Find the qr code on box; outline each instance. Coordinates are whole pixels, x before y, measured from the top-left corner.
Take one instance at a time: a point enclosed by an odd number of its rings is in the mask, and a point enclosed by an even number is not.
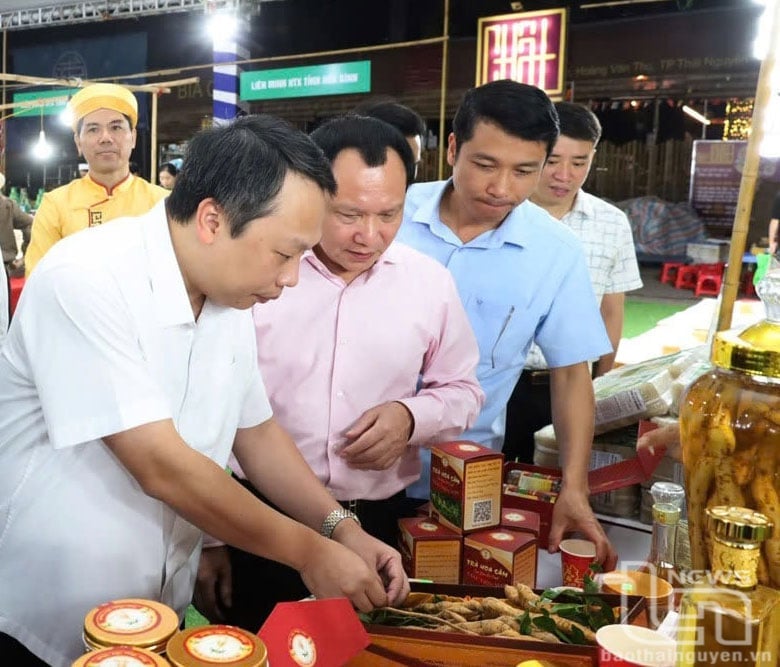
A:
[[[491,523],[492,519],[492,499],[486,499],[488,500],[475,501],[473,506],[472,525],[477,526]]]

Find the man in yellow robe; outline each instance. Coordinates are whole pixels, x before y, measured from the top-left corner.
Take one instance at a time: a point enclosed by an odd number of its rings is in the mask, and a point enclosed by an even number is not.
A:
[[[46,194],[33,220],[30,244],[25,255],[25,267],[27,276],[47,251],[60,239],[88,227],[99,225],[122,216],[137,216],[150,210],[154,204],[168,194],[166,190],[130,173],[130,155],[135,146],[138,111],[136,97],[121,85],[99,83],[87,86],[74,95],[69,104],[73,117],[74,140],[80,154],[86,159],[89,169],[85,177],[77,179]]]

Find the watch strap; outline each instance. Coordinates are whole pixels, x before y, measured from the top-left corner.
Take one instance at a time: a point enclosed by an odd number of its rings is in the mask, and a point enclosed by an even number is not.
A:
[[[323,521],[320,532],[323,536],[330,539],[337,525],[342,521],[346,519],[352,519],[360,526],[361,522],[355,513],[344,508],[337,508],[330,512]]]

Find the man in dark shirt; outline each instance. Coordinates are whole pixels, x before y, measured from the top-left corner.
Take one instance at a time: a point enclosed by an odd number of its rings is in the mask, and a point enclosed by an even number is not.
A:
[[[22,232],[23,240],[22,252],[26,251],[27,246],[30,241],[30,231],[33,219],[31,215],[24,212],[17,203],[0,193],[0,247],[4,266],[9,274],[16,274],[23,265],[22,262],[16,262],[18,251],[14,230],[18,229]],[[0,172],[0,190],[5,186],[5,176]]]

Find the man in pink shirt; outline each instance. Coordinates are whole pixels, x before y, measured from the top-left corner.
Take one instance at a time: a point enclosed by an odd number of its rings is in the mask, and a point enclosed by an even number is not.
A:
[[[316,475],[368,533],[392,545],[397,543],[397,519],[414,511],[403,490],[420,475],[419,448],[458,437],[477,417],[484,398],[475,375],[479,349],[448,269],[421,253],[393,241],[401,223],[406,189],[414,177],[414,161],[408,143],[396,129],[378,119],[350,116],[328,122],[311,135],[331,163],[338,189],[331,200],[320,243],[302,259],[298,286],[275,301],[254,309],[259,363],[276,419],[288,430]],[[277,601],[301,598],[308,594],[296,571],[230,547],[205,549],[201,562],[196,604],[213,621],[225,621],[256,631]]]

